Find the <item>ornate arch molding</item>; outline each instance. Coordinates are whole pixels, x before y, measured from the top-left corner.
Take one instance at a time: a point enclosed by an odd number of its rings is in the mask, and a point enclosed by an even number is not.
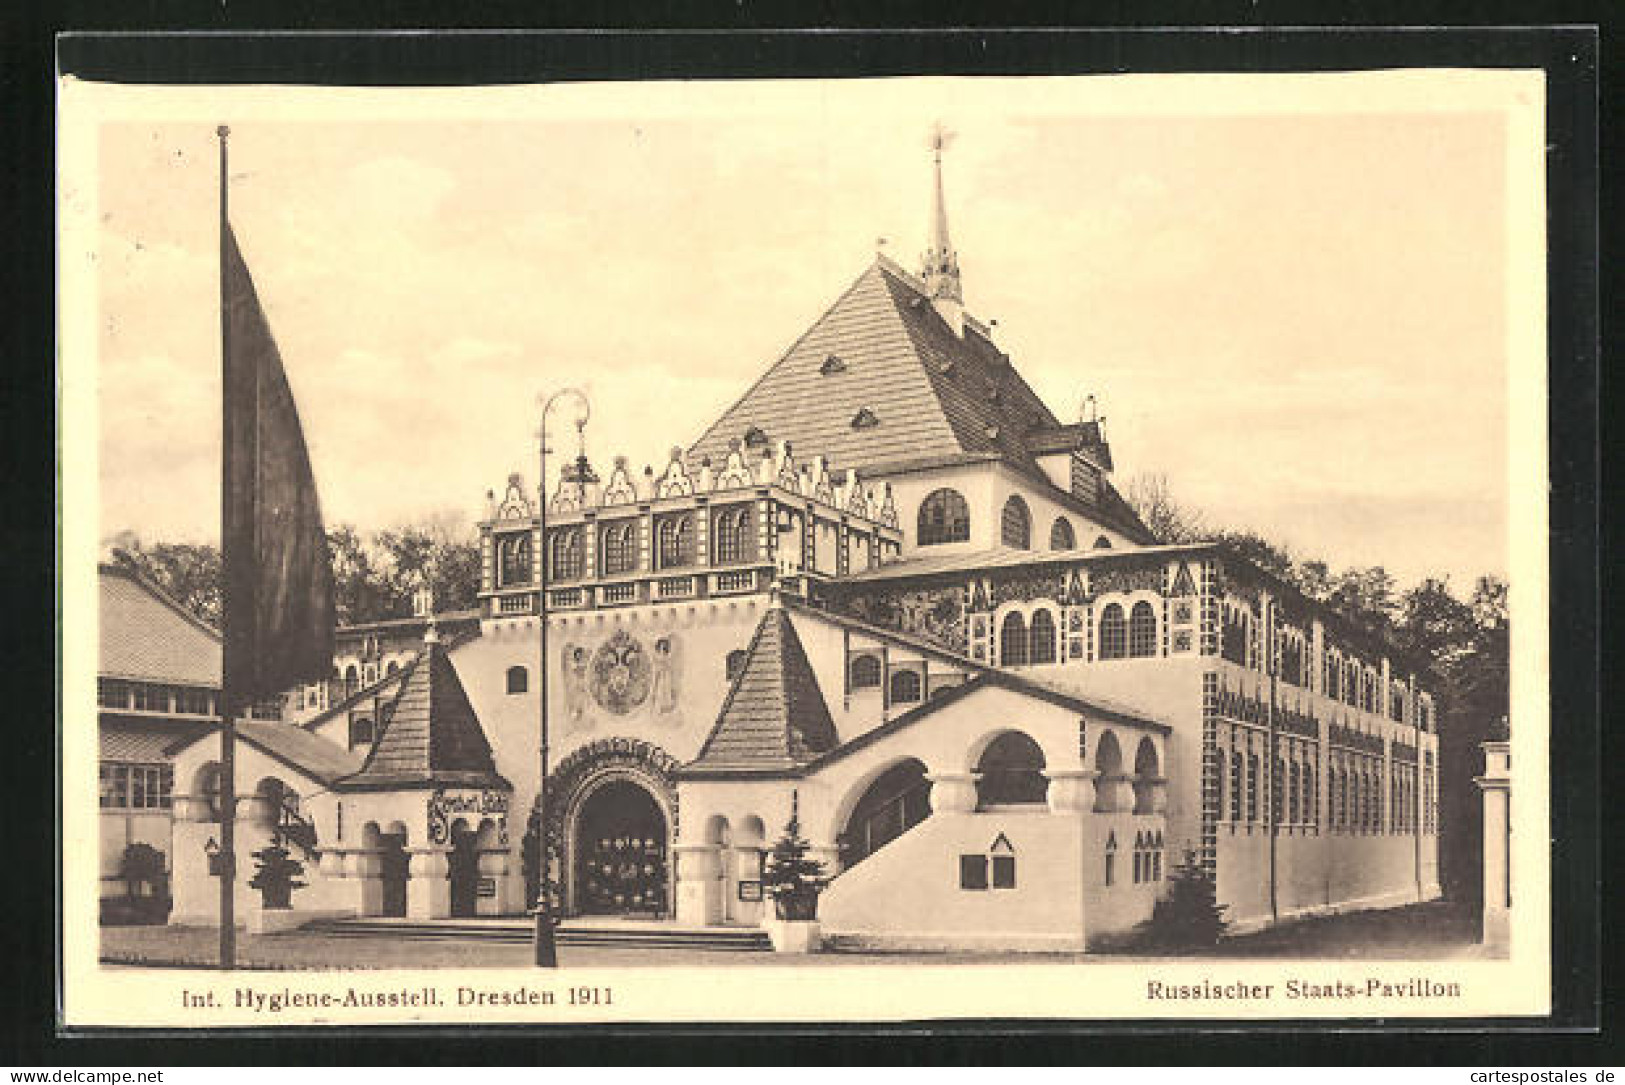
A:
[[[679,826],[679,811],[676,772],[681,763],[661,747],[639,739],[615,737],[591,741],[572,751],[548,773],[545,819],[549,866],[555,873],[554,892],[562,890],[569,875],[568,831],[583,801],[604,784],[616,779],[628,779],[646,787],[668,818],[670,839],[676,840]],[[533,806],[524,844],[524,864],[527,898],[535,900],[538,880],[536,853],[537,809]],[[564,902],[555,900],[556,908]]]

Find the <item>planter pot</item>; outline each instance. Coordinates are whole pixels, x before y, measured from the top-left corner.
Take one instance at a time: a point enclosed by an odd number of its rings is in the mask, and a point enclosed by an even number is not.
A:
[[[795,954],[807,954],[821,952],[822,942],[820,923],[815,920],[787,920],[771,919],[764,924],[775,952]]]

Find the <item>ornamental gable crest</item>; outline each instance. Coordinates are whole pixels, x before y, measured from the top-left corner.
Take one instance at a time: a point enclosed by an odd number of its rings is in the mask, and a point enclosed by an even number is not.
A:
[[[534,513],[533,507],[524,493],[521,477],[517,472],[509,475],[503,500],[497,511],[497,519],[504,520],[529,519]]]

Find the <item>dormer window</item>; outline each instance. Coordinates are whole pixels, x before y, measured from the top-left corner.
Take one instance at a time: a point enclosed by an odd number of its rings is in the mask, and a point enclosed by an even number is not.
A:
[[[859,410],[853,417],[850,424],[853,429],[858,430],[870,429],[880,425],[880,420],[872,409],[865,407]]]
[[[838,355],[832,353],[827,355],[820,367],[821,374],[828,375],[845,372],[848,364]]]
[[[767,448],[769,444],[768,438],[764,431],[758,427],[752,426],[746,432],[744,438],[744,445],[746,449],[758,450]]]

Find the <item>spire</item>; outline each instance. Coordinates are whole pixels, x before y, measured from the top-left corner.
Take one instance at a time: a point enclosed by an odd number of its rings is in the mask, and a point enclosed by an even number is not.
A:
[[[928,144],[933,153],[934,169],[934,188],[928,247],[923,260],[922,277],[930,290],[932,297],[962,303],[962,290],[957,256],[950,239],[944,194],[942,164],[942,153],[955,136],[939,122],[931,129]]]

